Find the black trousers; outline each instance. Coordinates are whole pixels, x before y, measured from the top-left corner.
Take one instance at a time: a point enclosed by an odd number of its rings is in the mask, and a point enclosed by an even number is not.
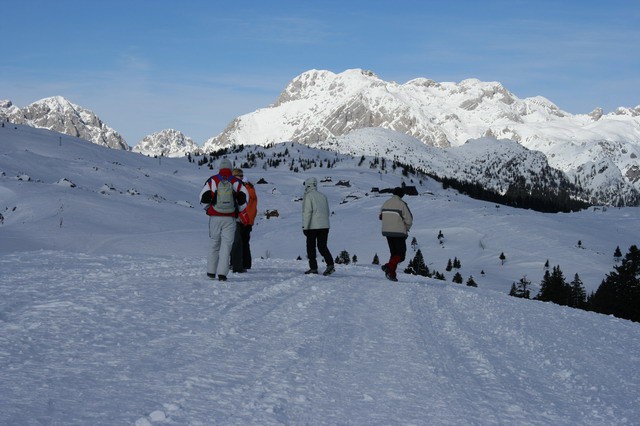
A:
[[[236,225],[236,230],[231,252],[231,266],[233,272],[240,272],[247,269],[251,269],[251,265],[250,234],[252,229],[252,225],[245,226],[238,222]]]
[[[316,258],[316,245],[318,250],[323,257],[327,265],[327,266],[335,264],[333,258],[327,246],[329,230],[328,228],[324,229],[319,229],[305,230],[307,255],[310,269],[318,269],[318,264]]]
[[[406,244],[407,236],[403,237],[387,237],[386,236],[390,252],[390,257],[399,256],[399,263],[405,260],[407,248]]]

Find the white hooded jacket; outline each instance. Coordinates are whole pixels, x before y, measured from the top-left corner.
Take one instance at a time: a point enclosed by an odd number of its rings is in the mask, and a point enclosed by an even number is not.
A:
[[[303,230],[316,229],[330,229],[329,218],[330,212],[327,197],[317,190],[317,179],[312,177],[305,180],[305,192],[303,200],[302,213],[302,226]]]

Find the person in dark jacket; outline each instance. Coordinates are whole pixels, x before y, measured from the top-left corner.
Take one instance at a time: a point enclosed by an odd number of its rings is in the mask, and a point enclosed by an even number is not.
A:
[[[382,235],[386,237],[390,251],[390,259],[382,268],[387,278],[392,281],[397,281],[397,276],[396,272],[398,264],[404,261],[406,256],[406,242],[409,231],[413,223],[413,217],[408,206],[402,199],[404,195],[404,189],[400,187],[395,187],[391,197],[382,205],[379,217],[382,222]]]
[[[247,205],[245,209],[239,213],[236,223],[236,231],[231,253],[231,265],[233,273],[243,273],[250,269],[252,264],[250,245],[250,236],[255,219],[257,215],[257,205],[258,201],[254,185],[248,181],[244,174],[243,170],[237,168],[233,170],[233,176],[241,180],[248,194]]]

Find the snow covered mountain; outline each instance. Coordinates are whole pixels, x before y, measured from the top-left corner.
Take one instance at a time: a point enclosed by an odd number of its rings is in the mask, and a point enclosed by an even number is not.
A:
[[[52,131],[16,125],[0,127],[0,393],[0,424],[135,424],[140,426],[176,424],[275,425],[287,424],[626,425],[639,418],[640,327],[631,321],[507,295],[511,284],[526,275],[537,292],[547,258],[571,279],[577,272],[590,293],[613,268],[616,245],[624,250],[640,241],[639,208],[592,208],[575,213],[546,214],[470,199],[430,179],[380,164],[374,156],[353,156],[293,143],[281,143],[270,147],[248,146],[225,154],[257,186],[259,214],[250,237],[254,263],[248,273],[230,274],[228,282],[211,281],[205,276],[208,219],[197,203],[201,186],[224,158],[212,156],[202,163],[181,158],[157,159],[100,146]],[[398,283],[391,283],[371,261],[376,253],[383,261],[389,250],[380,232],[379,209],[388,196],[371,190],[404,184],[416,185],[418,196],[405,197],[415,217],[411,232],[430,269],[444,273],[445,281],[400,273]],[[356,264],[338,265],[332,277],[303,275],[305,246],[300,228],[302,183],[309,176],[317,177],[332,209],[329,247],[335,257],[344,249],[359,259]],[[477,281],[477,289],[454,283],[445,265],[455,257],[462,263],[456,271]],[[392,148],[410,154],[414,138]],[[466,146],[483,153],[485,139]],[[265,211],[277,208],[280,216],[267,218]],[[416,252],[410,245],[408,259]]]
[[[412,136],[429,146],[444,148],[461,146],[469,140],[489,136],[499,139],[513,139],[528,149],[543,152],[547,157],[550,166],[566,173],[570,180],[583,186],[596,198],[617,204],[616,194],[625,199],[636,200],[640,184],[640,108],[620,108],[609,115],[598,109],[587,115],[570,115],[543,97],[520,99],[498,83],[470,79],[457,83],[441,83],[422,78],[412,80],[404,84],[383,81],[371,72],[356,69],[337,74],[327,71],[312,70],[304,73],[292,80],[273,105],[236,118],[223,132],[207,141],[203,147],[206,152],[234,144],[267,144],[289,140],[307,144],[320,143],[346,135],[355,130],[370,127],[381,127]]]
[[[504,194],[516,181],[528,185],[545,180],[546,188],[570,188],[571,195],[594,204],[639,206],[640,199],[640,108],[620,108],[609,115],[598,109],[587,115],[570,115],[543,97],[520,99],[498,83],[470,79],[457,83],[441,83],[421,78],[401,84],[381,80],[372,72],[355,69],[338,74],[315,70],[305,72],[291,81],[273,105],[236,118],[223,132],[207,141],[201,150],[208,152],[232,145],[253,144],[262,145],[290,141],[357,155],[363,154],[390,158],[402,156],[404,162],[445,177],[476,182]],[[0,102],[0,119],[54,130],[113,148],[128,149],[126,142],[92,113],[59,97],[43,99],[21,110],[7,101]],[[164,130],[145,137],[133,150],[152,156],[182,156],[199,150],[192,140],[175,130]],[[509,139],[520,144],[526,151],[504,141],[499,143],[484,142],[484,148],[464,147],[468,141],[484,138],[488,141]],[[392,151],[397,142],[403,147],[412,146],[410,154]],[[542,152],[546,157],[546,161],[535,152]],[[369,139],[363,151],[363,138]],[[407,146],[407,137],[414,139]]]
[[[56,96],[40,100],[22,108],[13,105],[11,101],[0,101],[0,121],[6,121],[17,124],[24,124],[34,127],[47,129],[93,142],[93,143],[115,149],[128,150],[129,146],[118,133],[107,125],[93,112],[72,103],[60,96]]]
[[[609,202],[602,198],[593,198],[589,192],[572,184],[564,173],[549,166],[546,156],[540,152],[528,150],[516,142],[508,139],[498,140],[489,137],[469,141],[464,145],[445,149],[428,146],[413,137],[382,128],[367,128],[354,131],[346,135],[310,144],[310,146],[356,156],[384,157],[402,164],[412,166],[438,177],[478,184],[500,194],[521,190],[531,193],[557,194],[561,191],[566,191],[568,197],[591,201],[596,204]]]
[[[133,147],[132,151],[144,154],[150,156],[183,157],[190,153],[193,154],[200,152],[200,147],[190,138],[177,130],[171,129],[166,129],[147,136],[140,141],[137,145]]]

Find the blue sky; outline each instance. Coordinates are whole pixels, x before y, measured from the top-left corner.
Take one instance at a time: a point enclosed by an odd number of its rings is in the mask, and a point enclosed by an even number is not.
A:
[[[148,134],[172,127],[193,138],[199,144],[222,131],[233,118],[271,104],[290,80],[309,69],[326,69],[337,73],[354,67],[374,71],[380,78],[402,83],[417,77],[458,82],[468,77],[499,82],[520,98],[542,95],[570,113],[587,113],[599,106],[608,112],[619,106],[634,107],[640,104],[640,0],[575,0],[363,1],[336,0],[310,1],[186,1],[45,1],[25,0],[6,2],[0,9],[4,42],[0,51],[0,97],[23,107],[39,99],[59,95],[96,113],[103,121],[122,134],[131,147]]]

